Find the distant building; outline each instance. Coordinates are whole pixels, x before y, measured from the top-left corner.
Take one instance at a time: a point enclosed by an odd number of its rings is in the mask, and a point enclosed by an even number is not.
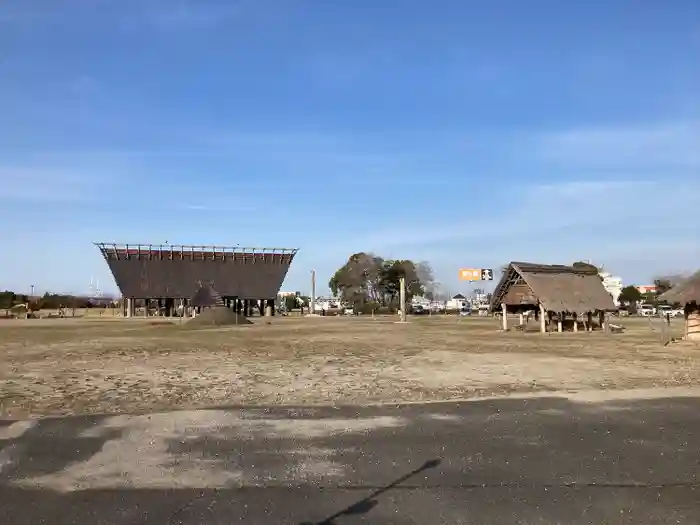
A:
[[[659,288],[655,285],[639,285],[641,286],[636,286],[637,290],[642,294],[653,293],[657,293]]]
[[[446,304],[445,307],[450,310],[462,309],[467,306],[468,302],[466,297],[461,294],[457,294],[450,299]]]
[[[599,276],[600,276],[602,280],[603,286],[608,293],[612,296],[615,305],[619,306],[619,297],[621,293],[623,286],[622,280],[619,276],[614,276],[607,272],[599,272]]]

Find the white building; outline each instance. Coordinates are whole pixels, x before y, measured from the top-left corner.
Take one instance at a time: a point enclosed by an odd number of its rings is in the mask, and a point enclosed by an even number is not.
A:
[[[466,297],[461,294],[457,294],[447,301],[445,307],[449,310],[460,310],[466,307],[469,303]]]
[[[615,305],[619,305],[619,297],[621,293],[623,286],[622,280],[619,276],[614,276],[607,272],[600,272],[599,274],[602,280],[603,285],[606,291],[611,294]]]

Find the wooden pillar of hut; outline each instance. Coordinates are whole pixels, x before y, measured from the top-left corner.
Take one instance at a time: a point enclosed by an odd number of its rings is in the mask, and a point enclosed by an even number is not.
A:
[[[557,318],[557,329],[558,333],[562,333],[563,329],[563,320],[564,316],[563,312],[559,312]]]
[[[605,330],[605,312],[601,312],[603,311],[599,312],[599,325],[601,330]]]
[[[144,299],[144,317],[148,317],[149,315],[149,306],[150,300],[148,299]]]
[[[593,331],[592,318],[592,312],[588,311],[590,312],[587,312],[587,330],[588,332],[592,332]]]
[[[575,313],[573,315],[573,332],[578,332],[578,315],[579,314]]]
[[[508,328],[507,317],[507,307],[505,303],[502,303],[502,329],[506,332]]]
[[[546,328],[546,314],[545,309],[542,303],[540,303],[539,306],[539,310],[540,330],[543,334],[547,331]]]
[[[522,312],[522,310],[519,315],[519,324],[522,325],[524,324],[524,316]]]
[[[700,311],[696,311],[694,312],[688,313],[686,321],[686,339],[690,341],[700,341]]]
[[[184,299],[180,299],[180,309],[182,318],[187,318],[187,308],[185,303],[185,299],[183,298]]]

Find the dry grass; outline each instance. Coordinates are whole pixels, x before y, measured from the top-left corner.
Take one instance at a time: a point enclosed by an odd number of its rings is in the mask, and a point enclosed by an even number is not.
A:
[[[237,404],[371,403],[449,399],[541,390],[637,388],[699,384],[700,348],[683,343],[663,346],[646,319],[626,319],[621,322],[629,328],[624,334],[584,333],[551,334],[499,332],[496,320],[487,318],[456,319],[456,317],[414,318],[408,325],[395,324],[393,318],[275,318],[272,325],[262,324],[190,331],[174,325],[116,318],[0,321],[0,416],[13,417],[92,412],[115,412]],[[674,320],[672,328],[680,332],[683,320]]]

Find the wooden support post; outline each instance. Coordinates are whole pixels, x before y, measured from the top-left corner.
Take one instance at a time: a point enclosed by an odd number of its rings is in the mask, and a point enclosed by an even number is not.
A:
[[[592,312],[589,311],[587,314],[587,330],[588,332],[592,332],[593,331],[592,320],[592,316],[593,316]]]
[[[599,325],[601,330],[605,330],[605,312],[599,312]]]
[[[573,326],[573,330],[574,332],[578,332],[578,314],[576,313],[573,314],[573,319],[574,323]]]
[[[686,340],[691,341],[700,341],[700,314],[697,310],[687,314],[685,336]]]
[[[507,307],[505,303],[502,303],[502,327],[503,331],[507,331],[508,329],[507,314]]]
[[[400,311],[401,313],[400,318],[401,322],[406,322],[406,294],[405,277],[401,275],[400,280]]]
[[[524,324],[524,316],[522,312],[520,312],[519,317],[519,324],[522,325]]]
[[[316,310],[315,306],[316,300],[316,271],[311,269],[311,293],[309,310],[309,314],[313,315],[316,314]]]
[[[542,303],[539,304],[539,309],[540,329],[541,333],[545,333],[547,331],[546,328],[546,314],[545,309]]]
[[[564,318],[563,312],[559,312],[557,318],[557,330],[560,334],[563,330],[563,316]]]

